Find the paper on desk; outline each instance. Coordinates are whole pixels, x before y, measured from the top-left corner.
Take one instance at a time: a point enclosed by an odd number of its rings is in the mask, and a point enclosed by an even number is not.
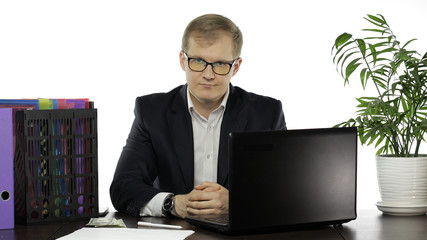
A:
[[[70,234],[58,239],[61,240],[72,240],[76,239],[81,240],[89,240],[100,239],[104,240],[113,239],[124,239],[128,240],[137,239],[145,239],[168,240],[184,240],[188,236],[195,232],[191,230],[174,230],[152,229],[121,228],[82,228]]]

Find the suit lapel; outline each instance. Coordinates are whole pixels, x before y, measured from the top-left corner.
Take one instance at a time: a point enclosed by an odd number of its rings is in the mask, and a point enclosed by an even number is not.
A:
[[[170,109],[167,114],[167,119],[169,127],[171,133],[172,143],[175,149],[181,172],[183,176],[187,191],[189,192],[193,189],[194,181],[194,149],[192,127],[191,118],[189,114],[187,106],[186,93],[186,84],[180,90],[173,102]]]
[[[228,174],[229,170],[228,157],[228,137],[230,132],[237,132],[244,131],[248,120],[247,115],[247,109],[242,99],[242,95],[230,84],[230,93],[225,113],[224,114],[221,129],[220,141],[218,163],[218,175],[217,180],[219,184],[225,187],[228,187]]]

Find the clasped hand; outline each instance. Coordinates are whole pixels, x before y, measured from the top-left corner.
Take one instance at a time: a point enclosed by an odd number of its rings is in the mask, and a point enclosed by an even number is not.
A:
[[[220,185],[216,183],[208,182],[203,182],[202,184],[195,186],[193,190],[189,193],[184,195],[175,195],[175,210],[174,215],[183,218],[188,215],[197,215],[224,214],[228,214],[228,203],[229,197],[228,190]]]

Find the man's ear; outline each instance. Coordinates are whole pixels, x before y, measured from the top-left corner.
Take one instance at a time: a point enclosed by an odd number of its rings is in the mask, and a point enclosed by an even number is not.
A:
[[[183,71],[185,71],[185,63],[186,57],[184,56],[184,52],[182,51],[180,51],[179,56],[180,60],[180,64]]]
[[[234,64],[234,67],[232,76],[234,76],[239,71],[242,61],[242,60],[239,56],[238,60],[237,58]]]

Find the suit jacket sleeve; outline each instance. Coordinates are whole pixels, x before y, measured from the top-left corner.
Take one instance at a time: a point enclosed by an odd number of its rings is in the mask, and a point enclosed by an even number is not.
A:
[[[286,130],[287,128],[281,102],[280,100],[276,100],[275,111],[274,119],[275,119],[274,123],[272,127],[272,130]]]
[[[160,191],[152,186],[157,175],[156,158],[148,130],[144,125],[143,115],[141,112],[143,103],[142,98],[137,98],[135,106],[135,119],[133,123],[125,146],[122,151],[110,189],[110,194],[113,205],[118,211],[127,213],[134,216],[138,216],[141,208],[143,206]]]

